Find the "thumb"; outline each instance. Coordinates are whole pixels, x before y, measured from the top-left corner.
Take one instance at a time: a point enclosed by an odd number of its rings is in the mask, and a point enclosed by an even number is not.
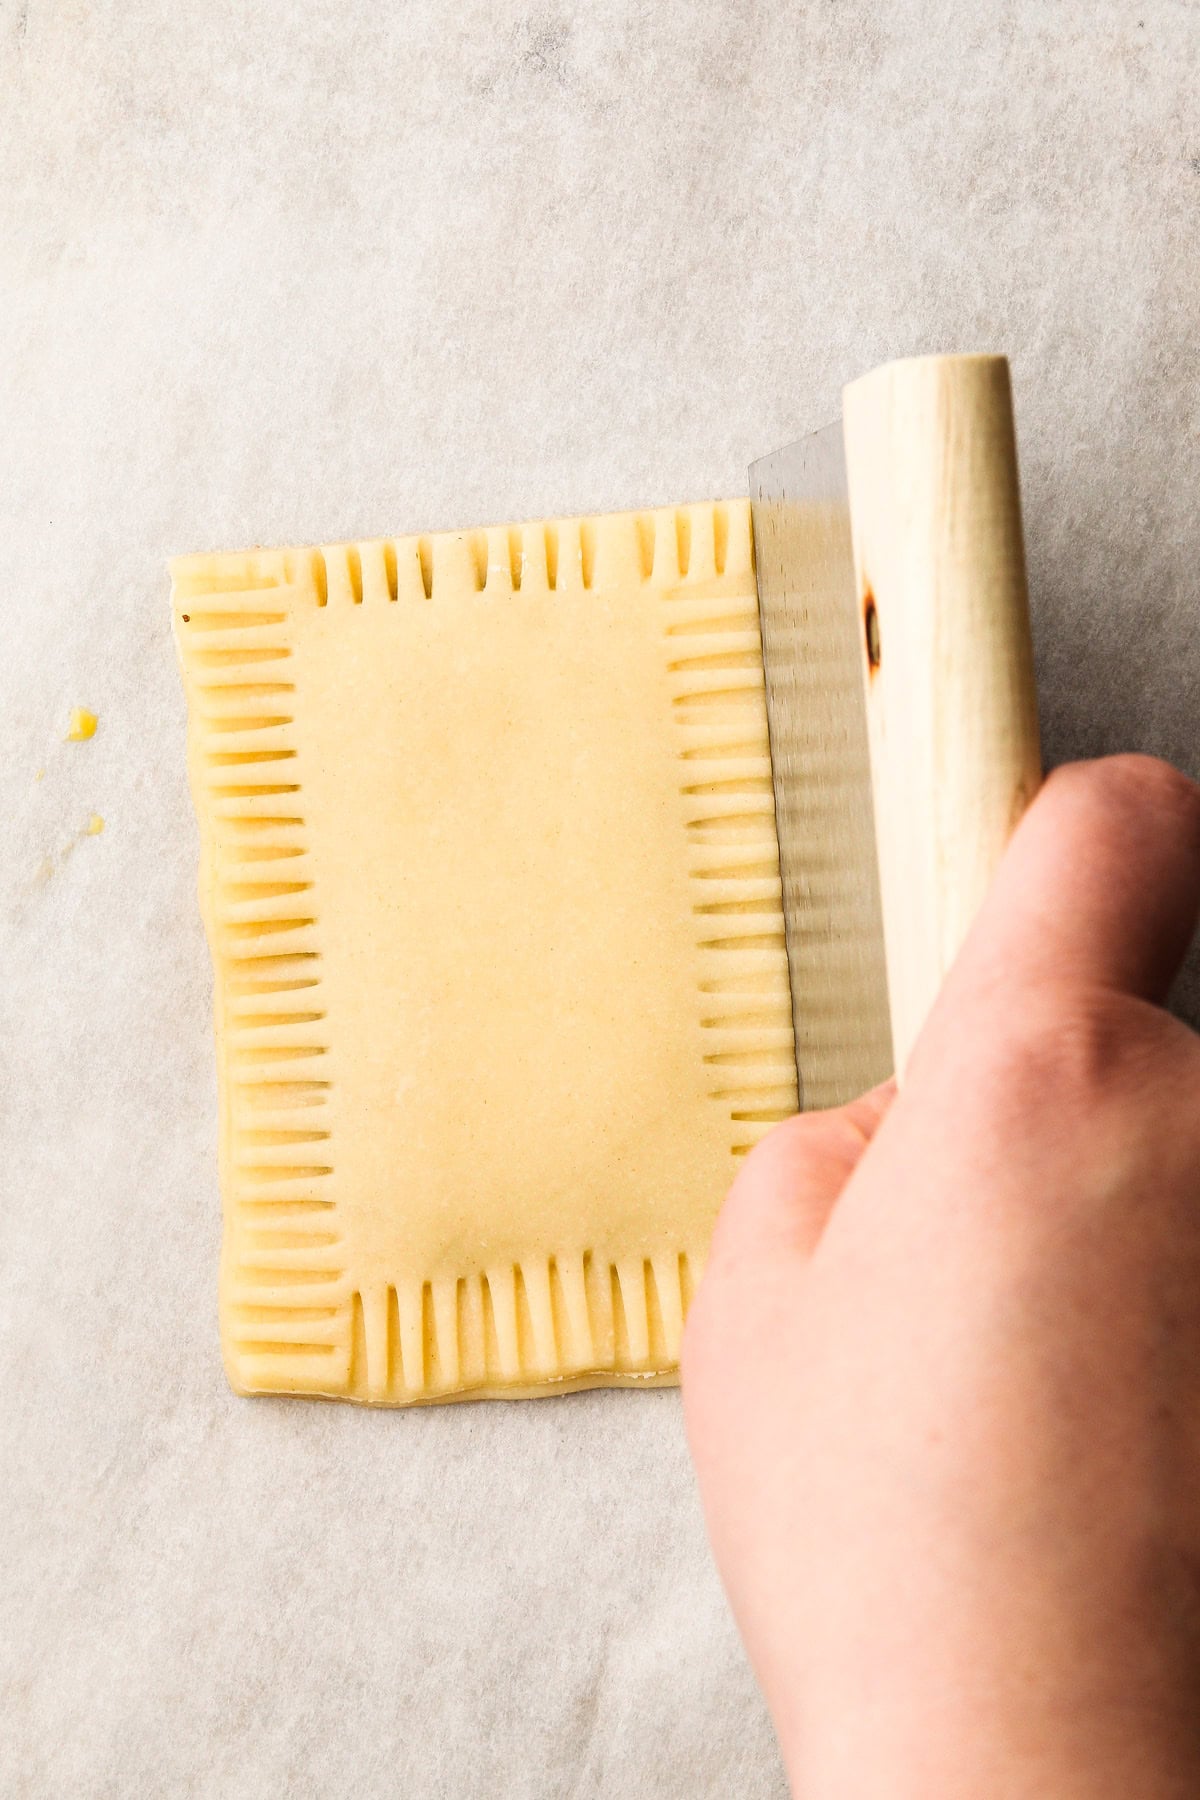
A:
[[[778,1125],[752,1150],[732,1186],[717,1221],[708,1266],[736,1261],[803,1257],[806,1261],[816,1248],[833,1207],[895,1096],[895,1082],[889,1081],[840,1108],[794,1116]]]

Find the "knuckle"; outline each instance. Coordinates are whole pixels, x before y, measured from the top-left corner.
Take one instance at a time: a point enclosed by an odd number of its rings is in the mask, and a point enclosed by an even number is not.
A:
[[[788,1187],[809,1157],[812,1119],[805,1115],[797,1115],[774,1126],[752,1149],[733,1180],[718,1214],[713,1235],[713,1250],[721,1254],[733,1246],[759,1218],[765,1206],[770,1206],[778,1193]]]
[[[799,1181],[829,1178],[842,1168],[852,1166],[864,1148],[865,1134],[842,1109],[796,1114],[775,1126],[752,1150],[739,1181],[746,1177],[775,1184],[793,1186]]]
[[[1129,1008],[1124,995],[1045,984],[1011,994],[991,1033],[976,1047],[974,1075],[992,1104],[1034,1116],[1048,1106],[1091,1105],[1130,1057]]]
[[[718,1215],[712,1240],[710,1264],[725,1270],[751,1260],[810,1253],[834,1199],[853,1170],[866,1145],[866,1133],[840,1110],[797,1115],[774,1126],[745,1159]]]

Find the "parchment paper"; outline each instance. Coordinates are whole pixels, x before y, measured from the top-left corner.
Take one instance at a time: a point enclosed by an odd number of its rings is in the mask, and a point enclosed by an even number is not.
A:
[[[1013,357],[1047,747],[1051,758],[1138,744],[1197,768],[1196,565],[1200,15],[1193,4],[1022,0],[1003,6],[765,0],[522,6],[513,0],[260,0],[0,0],[0,1598],[0,1792],[25,1796],[781,1796],[774,1744],[708,1560],[672,1392],[397,1413],[235,1399],[223,1384],[214,1332],[218,1214],[209,973],[194,900],[196,841],[182,765],[183,705],[169,641],[164,556],[177,550],[344,537],[745,492],[748,460],[835,413],[840,383],[889,355],[936,349],[1005,348]],[[100,713],[94,741],[61,742],[75,704]]]

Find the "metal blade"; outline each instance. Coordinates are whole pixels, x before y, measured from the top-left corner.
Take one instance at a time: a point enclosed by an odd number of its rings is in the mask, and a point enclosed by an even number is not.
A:
[[[750,465],[750,491],[798,1077],[804,1110],[841,1104],[891,1073],[892,1056],[865,702],[863,691],[842,424],[837,422]]]

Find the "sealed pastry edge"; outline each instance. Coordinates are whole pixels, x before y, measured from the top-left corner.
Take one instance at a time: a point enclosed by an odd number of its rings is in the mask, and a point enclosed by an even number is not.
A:
[[[311,1320],[288,1342],[233,1333],[229,1300],[246,1184],[233,1170],[234,1126],[227,1059],[219,1056],[221,1185],[225,1220],[222,1253],[222,1332],[227,1372],[239,1393],[287,1392],[399,1405],[478,1397],[523,1397],[604,1385],[662,1385],[676,1381],[681,1328],[707,1245],[680,1245],[671,1256],[619,1258],[595,1268],[589,1251],[539,1247],[536,1262],[459,1276],[452,1305],[426,1281],[417,1289],[356,1290],[340,1265],[334,1210],[320,1203],[318,1162],[294,1180],[272,1170],[271,1198],[297,1204],[286,1260],[281,1254],[260,1298],[294,1315],[334,1305],[339,1332],[314,1331]],[[481,592],[542,580],[552,591],[639,583],[698,605],[727,613],[728,576],[740,576],[746,594],[737,642],[758,641],[748,501],[738,501],[329,547],[181,557],[172,561],[174,623],[189,700],[189,768],[201,829],[201,900],[214,961],[218,1032],[230,1030],[231,977],[215,897],[228,880],[213,823],[221,806],[234,819],[272,820],[270,853],[286,853],[290,872],[300,872],[308,852],[302,809],[282,778],[226,783],[246,791],[215,799],[208,760],[211,742],[197,713],[197,663],[210,673],[209,688],[257,679],[284,686],[290,607],[434,601],[441,581],[469,581]],[[491,1349],[475,1380],[449,1379],[438,1341],[460,1333],[467,1284],[477,1284],[490,1313]],[[319,950],[315,920],[288,931],[284,953],[272,943],[274,978],[305,997],[293,1014],[319,1012]],[[258,773],[285,776],[296,723],[282,704],[277,722],[255,727],[255,749],[277,760]],[[794,1070],[778,1080],[770,1115],[743,1126],[729,1170],[775,1120],[796,1109]],[[299,1025],[279,1006],[295,1078],[297,1053],[320,1052],[318,1021]],[[744,690],[744,702],[765,735],[760,649]],[[681,744],[681,772],[693,785],[704,770],[694,743]],[[319,1131],[325,1114],[318,1087],[307,1093],[303,1125]],[[787,975],[780,928],[774,974],[786,1011]],[[773,809],[763,831],[777,863]],[[679,727],[687,737],[686,692]]]

